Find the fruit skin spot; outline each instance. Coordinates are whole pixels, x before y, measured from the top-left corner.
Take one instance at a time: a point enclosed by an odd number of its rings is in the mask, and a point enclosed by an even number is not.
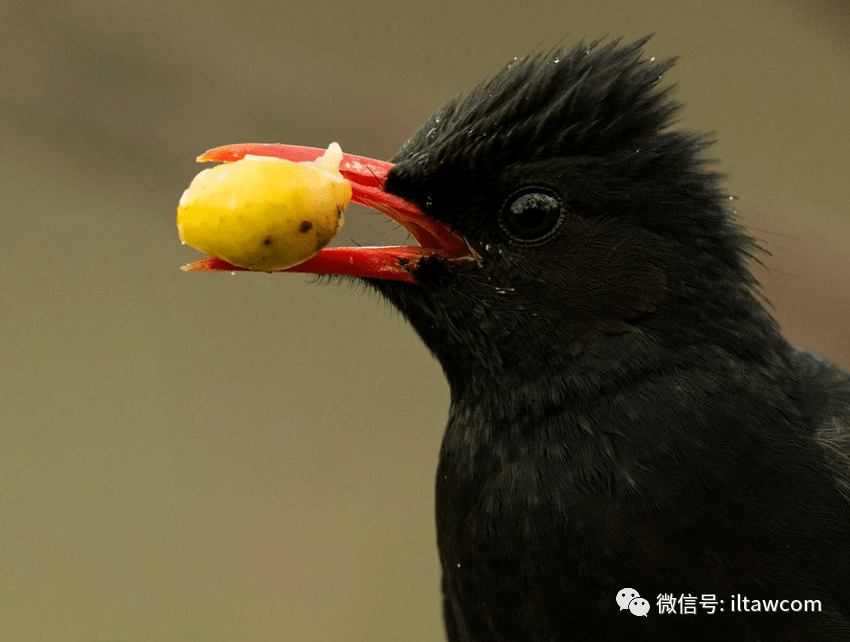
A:
[[[312,229],[313,225],[310,221],[309,221],[304,220],[301,224],[299,230],[301,233],[305,233]]]

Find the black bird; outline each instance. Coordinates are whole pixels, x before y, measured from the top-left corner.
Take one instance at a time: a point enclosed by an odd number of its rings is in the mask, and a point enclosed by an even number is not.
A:
[[[451,407],[437,471],[436,513],[447,638],[452,642],[546,642],[618,640],[825,641],[850,640],[850,375],[820,357],[789,345],[767,310],[748,264],[761,250],[736,222],[728,198],[702,155],[709,143],[705,136],[674,128],[678,105],[658,82],[674,62],[642,58],[646,39],[630,44],[596,42],[515,60],[464,98],[452,100],[415,133],[389,164],[347,155],[342,172],[354,181],[355,199],[380,209],[409,229],[421,247],[326,249],[293,271],[344,274],[364,279],[402,312],[442,365],[451,388]],[[302,159],[320,152],[285,146],[241,145],[209,151],[209,159],[232,160],[248,152]],[[615,598],[627,587],[648,601],[645,618],[620,607]],[[192,269],[235,269],[214,259]]]

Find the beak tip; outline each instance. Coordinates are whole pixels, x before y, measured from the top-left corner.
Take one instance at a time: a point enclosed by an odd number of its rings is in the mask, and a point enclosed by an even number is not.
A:
[[[239,267],[231,264],[225,260],[214,257],[208,257],[185,265],[180,268],[183,272],[227,272],[245,271],[246,268]]]

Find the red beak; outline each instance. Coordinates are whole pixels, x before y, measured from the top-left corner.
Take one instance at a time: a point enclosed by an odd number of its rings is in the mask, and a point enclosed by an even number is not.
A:
[[[387,215],[404,227],[420,246],[370,247],[327,247],[311,258],[295,266],[277,271],[344,275],[416,282],[414,272],[420,260],[434,256],[450,261],[469,261],[477,259],[464,239],[446,226],[424,214],[416,205],[385,191],[383,187],[393,163],[348,154],[344,154],[339,173],[352,184],[352,200]],[[324,149],[276,144],[238,144],[215,148],[200,155],[198,161],[233,162],[247,155],[270,156],[298,162],[313,161],[324,153]],[[246,270],[216,258],[208,258],[186,265],[183,270],[209,272]]]

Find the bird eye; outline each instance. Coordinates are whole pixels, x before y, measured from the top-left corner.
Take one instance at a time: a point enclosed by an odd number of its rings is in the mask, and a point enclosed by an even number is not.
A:
[[[500,226],[513,240],[525,243],[535,243],[543,241],[552,235],[561,225],[565,217],[564,208],[560,199],[552,193],[538,188],[532,188],[516,193],[506,200],[500,216]]]

